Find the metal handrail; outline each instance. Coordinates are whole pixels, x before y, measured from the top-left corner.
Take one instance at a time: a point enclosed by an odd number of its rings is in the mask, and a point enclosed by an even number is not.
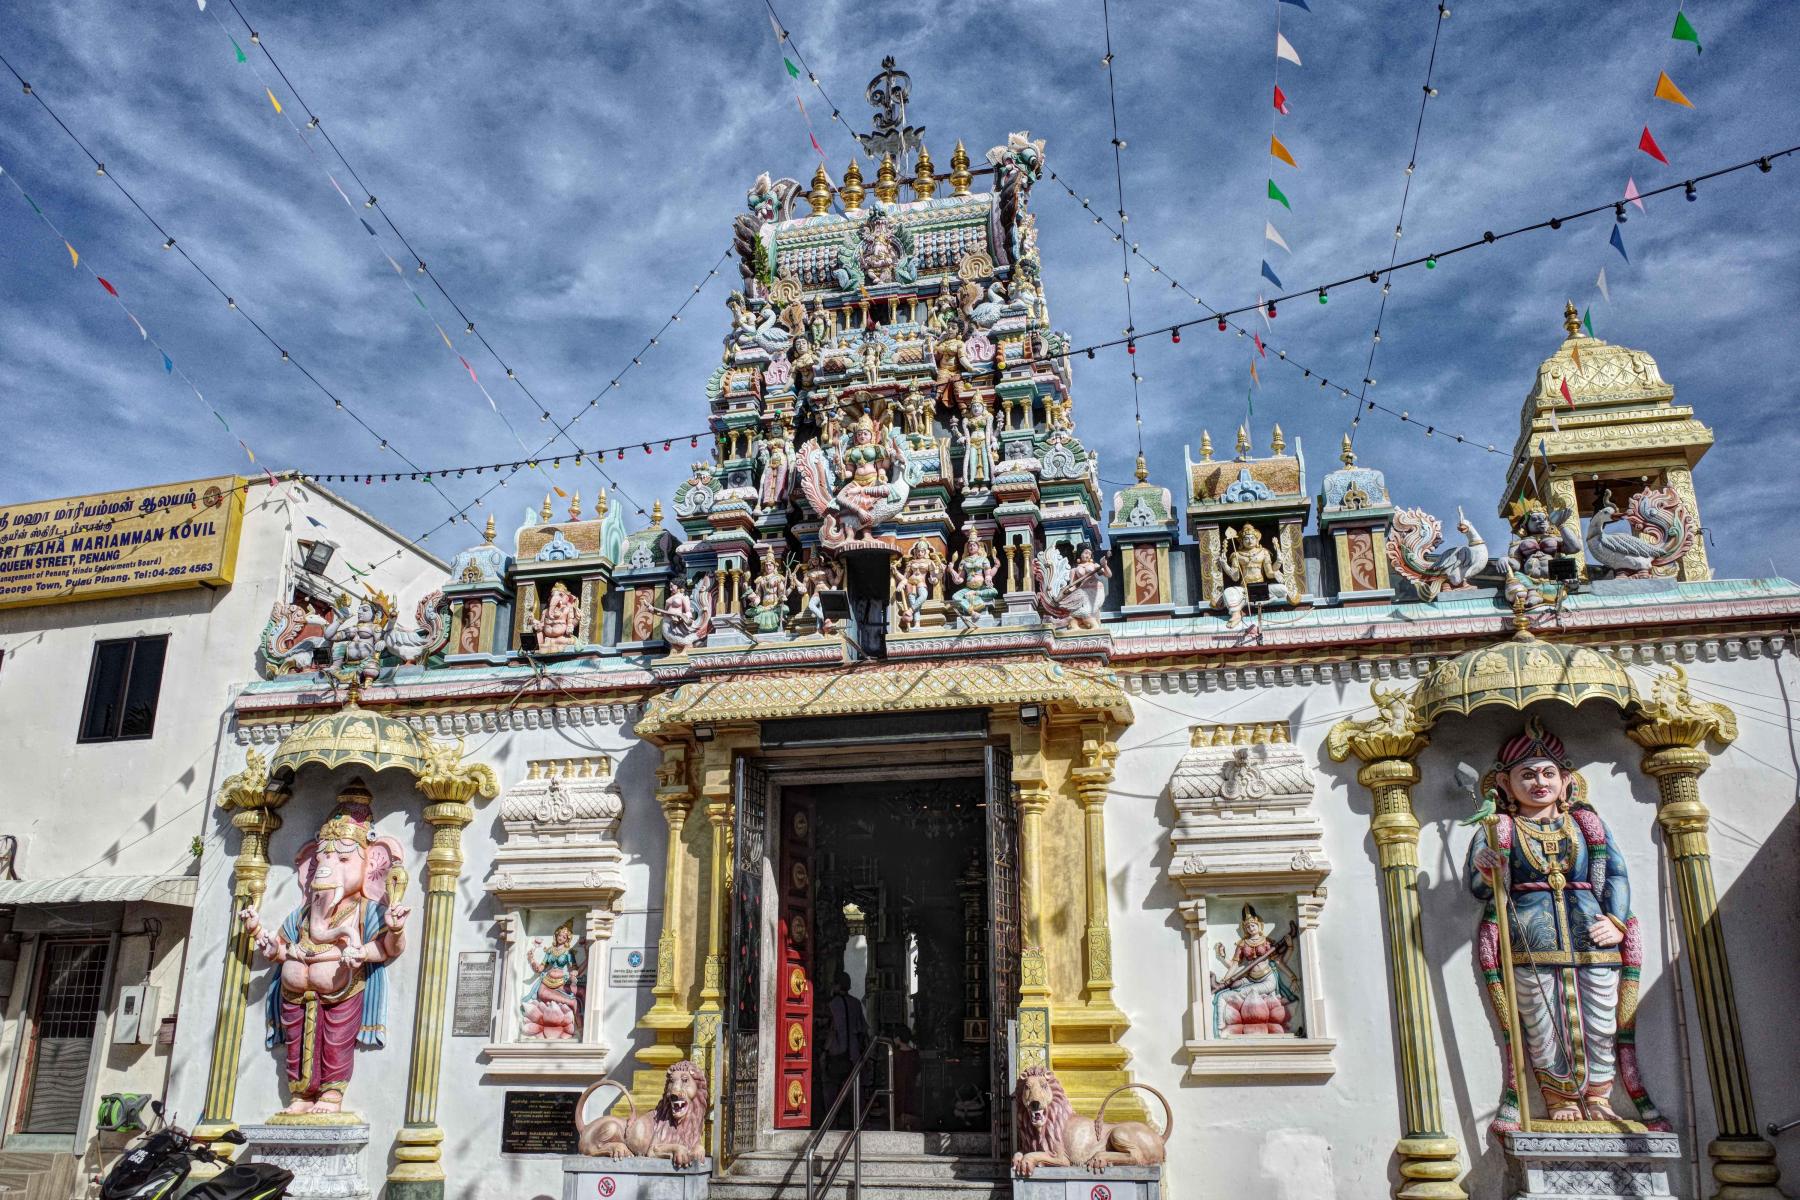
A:
[[[895,1105],[893,1041],[886,1037],[876,1037],[871,1040],[852,1068],[849,1076],[813,1131],[802,1152],[807,1168],[807,1200],[815,1200],[830,1188],[847,1155],[854,1148],[852,1195],[860,1200],[862,1193],[862,1158],[860,1137],[864,1123],[878,1099],[887,1096],[887,1122],[889,1131],[893,1131]],[[846,1097],[851,1100],[852,1122],[820,1178],[815,1182],[816,1153]],[[874,1090],[865,1106],[862,1100],[861,1076],[878,1046],[887,1047],[886,1071],[887,1087]]]

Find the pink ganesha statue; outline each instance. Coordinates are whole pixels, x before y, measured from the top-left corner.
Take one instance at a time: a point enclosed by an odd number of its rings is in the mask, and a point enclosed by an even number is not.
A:
[[[285,1044],[290,1115],[338,1113],[354,1069],[354,1046],[381,1047],[385,1028],[385,966],[405,949],[404,925],[410,910],[401,903],[409,877],[400,863],[403,848],[395,838],[372,836],[370,793],[360,780],[353,780],[340,794],[335,810],[295,859],[304,901],[275,932],[266,927],[254,906],[239,914],[259,953],[280,967],[279,983],[269,991],[267,1045]]]

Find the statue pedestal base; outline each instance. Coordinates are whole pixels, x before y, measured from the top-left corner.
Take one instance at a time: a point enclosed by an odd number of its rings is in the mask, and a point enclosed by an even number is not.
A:
[[[366,1164],[366,1151],[370,1136],[370,1126],[349,1114],[339,1114],[349,1119],[332,1123],[302,1123],[305,1118],[239,1126],[248,1143],[241,1154],[242,1161],[267,1163],[294,1172],[295,1178],[285,1195],[301,1200],[370,1200],[371,1190]]]
[[[1508,1166],[1508,1184],[1505,1195],[1511,1200],[1604,1200],[1675,1195],[1670,1174],[1681,1162],[1679,1139],[1674,1133],[1642,1132],[1602,1133],[1508,1132],[1500,1135]]]
[[[705,1157],[689,1167],[677,1168],[667,1159],[633,1158],[615,1159],[575,1155],[563,1157],[563,1200],[706,1200],[712,1172],[711,1160]]]
[[[1162,1166],[1146,1167],[1111,1167],[1099,1174],[1080,1168],[1039,1167],[1028,1178],[1012,1177],[1012,1200],[1162,1200]]]

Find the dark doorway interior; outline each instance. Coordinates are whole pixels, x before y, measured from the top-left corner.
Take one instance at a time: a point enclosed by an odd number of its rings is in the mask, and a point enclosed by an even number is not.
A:
[[[982,780],[973,778],[846,784],[788,789],[783,802],[811,806],[813,948],[810,966],[815,988],[812,1112],[822,1117],[848,1074],[845,1051],[855,1049],[858,1028],[897,1039],[895,1128],[931,1131],[986,1130],[989,1126],[987,1091],[990,1047],[985,801]],[[847,1124],[847,1104],[836,1123]]]

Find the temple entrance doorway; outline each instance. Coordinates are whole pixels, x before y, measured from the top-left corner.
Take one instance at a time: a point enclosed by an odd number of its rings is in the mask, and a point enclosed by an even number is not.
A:
[[[1009,1024],[1017,1005],[1019,964],[1016,819],[1007,749],[990,745],[916,757],[887,747],[851,766],[824,770],[744,757],[738,763],[729,1062],[727,1158],[756,1147],[763,1134],[818,1128],[870,1039],[887,1036],[895,1043],[895,1097],[877,1102],[864,1127],[893,1128],[911,1132],[982,1134],[1008,1143]],[[864,1097],[886,1082],[884,1053],[877,1049],[863,1075]],[[831,1125],[848,1128],[850,1104],[844,1103]]]

